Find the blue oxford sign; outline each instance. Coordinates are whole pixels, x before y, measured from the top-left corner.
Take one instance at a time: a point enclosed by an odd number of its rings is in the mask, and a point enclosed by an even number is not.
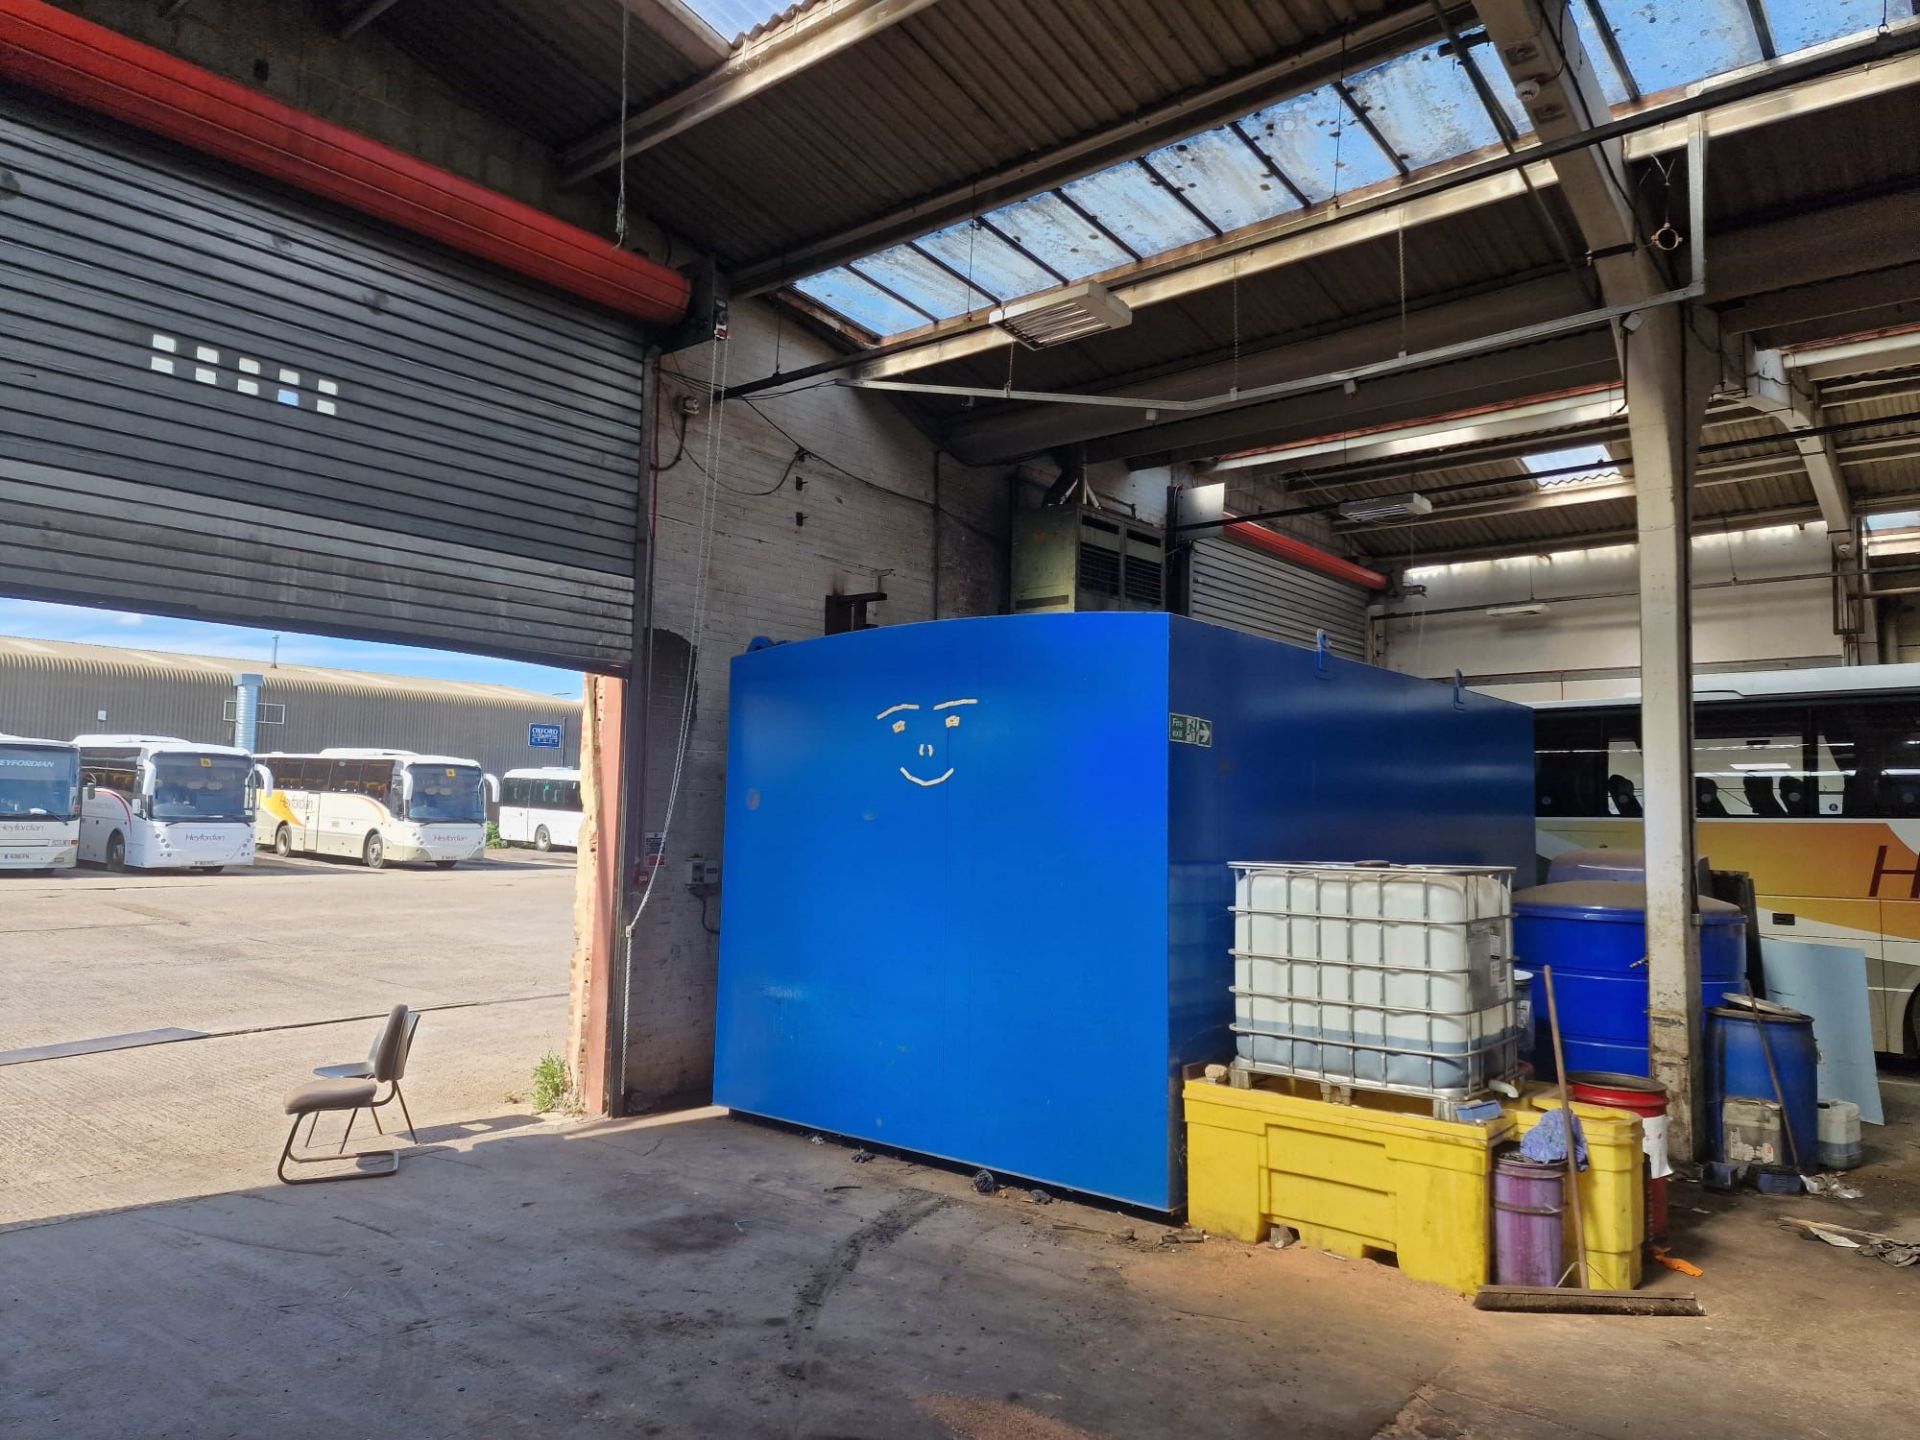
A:
[[[532,748],[561,749],[563,745],[563,726],[547,724],[528,724],[528,745]]]

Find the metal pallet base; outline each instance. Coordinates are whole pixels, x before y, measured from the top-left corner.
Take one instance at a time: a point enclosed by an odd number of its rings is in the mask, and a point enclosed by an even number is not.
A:
[[[1251,1089],[1255,1075],[1270,1075],[1319,1085],[1322,1101],[1351,1105],[1353,1093],[1358,1091],[1431,1101],[1432,1118],[1451,1122],[1457,1121],[1459,1108],[1499,1097],[1490,1089],[1466,1096],[1452,1097],[1385,1085],[1373,1085],[1346,1078],[1333,1079],[1235,1056],[1228,1066],[1227,1081],[1232,1088]]]

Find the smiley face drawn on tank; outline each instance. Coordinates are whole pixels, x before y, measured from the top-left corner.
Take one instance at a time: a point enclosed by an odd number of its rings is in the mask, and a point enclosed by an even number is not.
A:
[[[920,772],[932,770],[940,752],[932,738],[944,732],[961,728],[961,709],[981,703],[975,698],[957,698],[938,702],[926,707],[910,702],[893,705],[879,712],[876,719],[888,725],[892,733],[913,746],[912,763],[899,766],[899,773],[916,787],[931,788],[944,784],[955,774],[950,764],[940,773],[930,776]]]

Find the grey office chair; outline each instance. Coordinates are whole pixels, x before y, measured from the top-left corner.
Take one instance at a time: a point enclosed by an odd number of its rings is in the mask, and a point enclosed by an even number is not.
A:
[[[293,1118],[276,1171],[283,1184],[319,1183],[390,1175],[398,1171],[399,1150],[392,1149],[364,1152],[352,1157],[356,1168],[337,1173],[303,1177],[289,1176],[288,1165],[323,1164],[341,1159],[355,1118],[362,1108],[377,1114],[377,1108],[399,1099],[408,1124],[408,1134],[417,1140],[398,1083],[404,1072],[416,1017],[403,1005],[394,1006],[366,1065],[371,1073],[365,1077],[320,1077],[293,1091],[285,1101],[285,1112]],[[294,1144],[302,1119],[309,1121],[309,1145],[319,1114],[348,1111],[347,1126],[335,1155],[294,1154]],[[390,1088],[383,1099],[377,1093],[384,1082]],[[365,1161],[385,1162],[366,1166]]]

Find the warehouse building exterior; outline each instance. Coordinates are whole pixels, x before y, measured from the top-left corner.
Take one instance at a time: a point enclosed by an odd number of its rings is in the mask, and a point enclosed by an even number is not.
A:
[[[494,775],[517,766],[577,763],[580,701],[505,686],[203,656],[0,636],[0,732],[64,739],[86,732],[162,734],[205,743],[235,743],[243,676],[259,677],[257,752],[313,750],[331,746],[394,748],[473,758]],[[561,727],[562,748],[532,749],[527,742],[531,725]]]

